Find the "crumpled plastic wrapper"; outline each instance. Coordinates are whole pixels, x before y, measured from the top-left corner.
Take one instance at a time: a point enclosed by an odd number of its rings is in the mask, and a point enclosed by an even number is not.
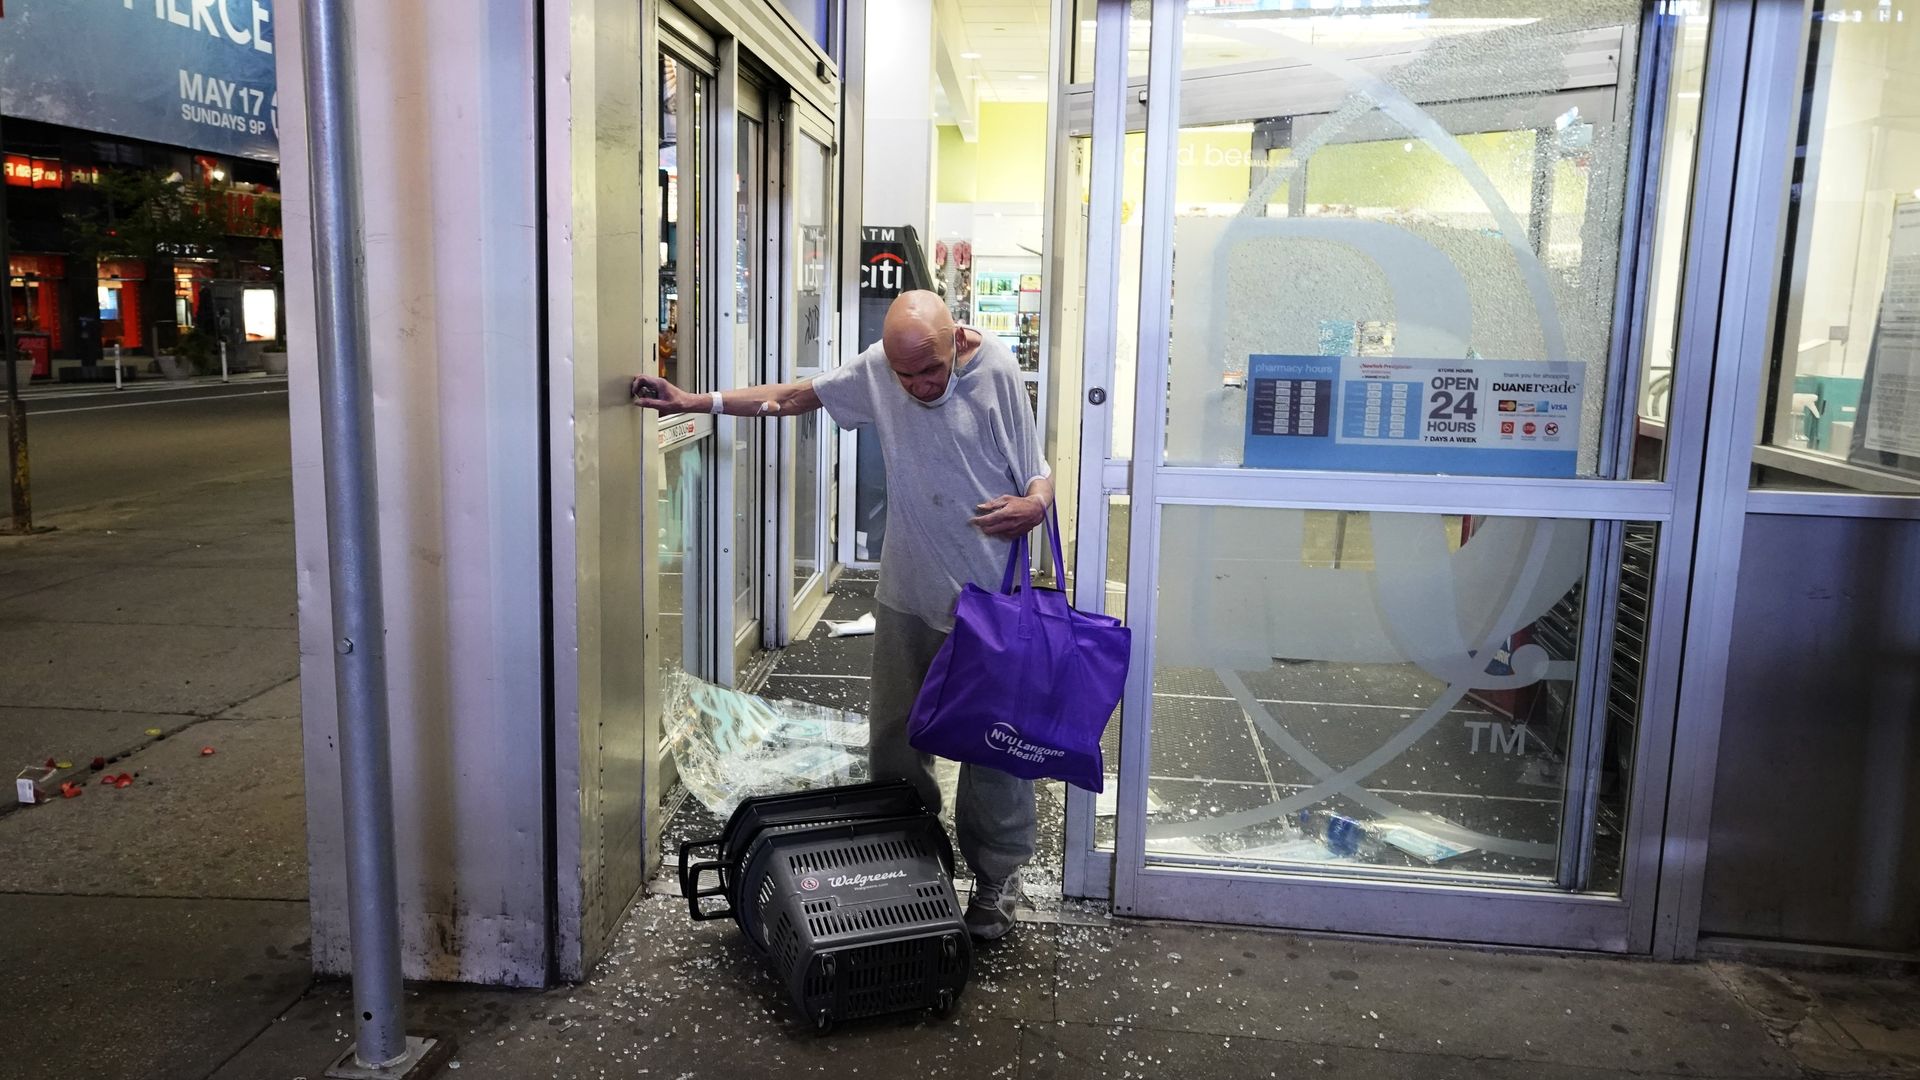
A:
[[[663,722],[668,749],[674,754],[681,780],[692,795],[717,816],[726,817],[746,798],[861,782],[867,778],[868,724],[862,714],[804,702],[766,698],[723,687],[675,670],[667,685]]]

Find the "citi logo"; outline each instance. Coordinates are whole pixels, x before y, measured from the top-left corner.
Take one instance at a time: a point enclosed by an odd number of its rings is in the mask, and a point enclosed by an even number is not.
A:
[[[1031,763],[1044,763],[1049,757],[1063,757],[1065,751],[1032,743],[1023,739],[1017,729],[1004,721],[996,724],[985,734],[988,747]]]
[[[829,886],[839,888],[851,886],[857,888],[890,880],[906,878],[907,874],[903,869],[874,875],[861,874],[832,877],[828,879]]]
[[[905,288],[905,261],[901,256],[888,252],[881,252],[870,257],[861,267],[861,288],[897,292]]]

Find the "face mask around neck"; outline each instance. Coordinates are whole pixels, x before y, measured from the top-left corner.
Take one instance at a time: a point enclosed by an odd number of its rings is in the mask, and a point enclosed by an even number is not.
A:
[[[962,374],[959,359],[959,332],[956,328],[954,339],[954,351],[946,384],[940,396],[932,401],[927,401],[914,397],[914,401],[926,408],[937,408],[943,406],[952,398]]]

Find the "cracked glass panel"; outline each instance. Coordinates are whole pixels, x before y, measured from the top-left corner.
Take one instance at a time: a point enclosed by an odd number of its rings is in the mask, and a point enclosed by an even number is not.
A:
[[[1608,385],[1639,387],[1640,343],[1617,339],[1623,244],[1635,189],[1630,161],[1641,53],[1657,41],[1673,78],[1670,96],[1650,104],[1665,116],[1662,169],[1646,196],[1678,211],[1650,217],[1665,263],[1650,261],[1651,293],[1676,293],[1706,17],[1669,14],[1648,22],[1638,2],[1473,4],[1471,16],[1421,3],[1353,11],[1264,10],[1198,0],[1182,22],[1180,133],[1175,158],[1173,285],[1165,464],[1468,475],[1627,478],[1632,441],[1608,436]],[[1651,472],[1659,470],[1660,425],[1651,425]],[[1671,318],[1649,331],[1669,335],[1661,360],[1671,356]]]

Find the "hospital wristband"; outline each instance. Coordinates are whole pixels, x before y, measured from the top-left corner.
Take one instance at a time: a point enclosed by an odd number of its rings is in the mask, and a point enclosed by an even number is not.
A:
[[[723,404],[721,392],[712,392],[711,399],[710,412],[714,415],[723,415]]]

